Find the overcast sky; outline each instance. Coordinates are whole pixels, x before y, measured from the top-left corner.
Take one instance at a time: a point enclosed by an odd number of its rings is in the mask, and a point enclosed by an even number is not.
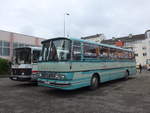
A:
[[[50,38],[64,35],[64,13],[67,12],[71,15],[65,15],[66,25],[66,34],[72,37],[82,37],[102,33],[108,38],[125,36],[131,33],[136,34],[144,33],[146,29],[150,29],[150,0],[0,0],[0,29],[15,32],[46,38]]]

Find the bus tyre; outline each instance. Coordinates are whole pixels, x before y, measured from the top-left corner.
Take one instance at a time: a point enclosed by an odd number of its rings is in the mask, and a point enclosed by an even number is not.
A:
[[[89,90],[94,90],[98,88],[99,84],[99,80],[97,75],[93,75],[91,80],[91,84],[89,88],[91,89]]]
[[[129,79],[129,71],[126,71],[125,74],[125,78],[126,80]]]

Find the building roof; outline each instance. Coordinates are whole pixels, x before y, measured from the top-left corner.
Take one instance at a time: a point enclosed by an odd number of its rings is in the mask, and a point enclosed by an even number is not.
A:
[[[28,35],[21,33],[13,32],[4,30],[0,30],[0,32],[5,32],[14,34],[19,35],[20,35],[32,38],[45,39],[45,38],[34,36]]]
[[[85,37],[81,37],[81,39],[90,39],[94,38],[99,37],[104,34],[97,34],[95,35],[87,36]]]
[[[140,34],[138,35],[132,35],[131,37],[129,36],[117,38],[106,40],[104,40],[100,43],[111,44],[115,44],[116,41],[131,42],[133,42],[139,40],[145,40],[146,39],[145,34]]]

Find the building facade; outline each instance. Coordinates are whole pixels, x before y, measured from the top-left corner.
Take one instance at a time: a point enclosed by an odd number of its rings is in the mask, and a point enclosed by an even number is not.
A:
[[[22,34],[15,33],[11,32],[5,31],[0,30],[0,57],[3,58],[10,60],[11,60],[12,57],[14,52],[14,49],[18,47],[31,46],[41,46],[41,41],[45,40],[43,39],[45,38],[40,38],[26,35]]]
[[[93,35],[85,37],[81,37],[81,39],[94,41],[95,42],[99,42],[99,44],[102,40],[106,39],[104,35],[105,34],[95,34],[97,35]]]
[[[129,34],[129,36],[122,37],[118,38],[114,38],[114,37],[111,39],[107,40],[103,40],[101,43],[109,44],[119,46],[124,48],[131,49],[135,52],[135,57],[137,65],[141,64],[141,65],[145,66],[146,64],[147,59],[150,59],[150,31],[148,30],[143,34],[135,35]]]

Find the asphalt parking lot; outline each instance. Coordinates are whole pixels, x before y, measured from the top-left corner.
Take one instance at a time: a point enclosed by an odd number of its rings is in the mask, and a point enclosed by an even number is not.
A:
[[[132,77],[128,80],[122,80],[124,79],[112,81],[107,83],[101,84],[100,88],[94,91],[90,91],[88,88],[84,88],[76,90],[70,91],[65,91],[53,89],[45,87],[40,87],[30,83],[26,82],[18,82],[10,80],[7,78],[0,78],[0,113],[54,113],[98,113],[96,112],[103,113],[118,113],[122,112],[141,113],[149,113],[150,111],[150,72],[144,72],[141,74],[137,74],[136,76]]]

